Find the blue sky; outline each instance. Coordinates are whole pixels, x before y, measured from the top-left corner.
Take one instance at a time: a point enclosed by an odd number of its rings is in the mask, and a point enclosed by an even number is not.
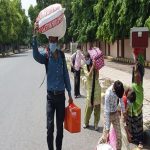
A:
[[[28,15],[28,10],[31,4],[34,6],[36,5],[36,0],[21,0],[22,4],[22,8],[25,9],[26,15]]]

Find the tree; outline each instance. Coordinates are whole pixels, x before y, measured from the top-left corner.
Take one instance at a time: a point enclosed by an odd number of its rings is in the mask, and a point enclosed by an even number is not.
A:
[[[36,19],[38,15],[38,14],[40,11],[38,7],[39,6],[32,7],[34,6],[30,5],[28,12],[29,17],[31,21],[31,25],[33,26],[35,21],[36,21]]]
[[[1,35],[0,33],[0,38],[1,48],[2,46],[4,50],[5,48],[5,46],[12,45],[18,45],[17,47],[19,48],[19,45],[23,44],[28,44],[24,42],[27,38],[28,38],[26,32],[28,28],[29,24],[28,19],[25,15],[25,13],[23,9],[22,8],[21,4],[21,0],[1,0],[0,3],[0,29]]]
[[[40,5],[36,5],[34,8],[32,5],[29,7],[28,13],[31,21],[31,33],[32,33],[34,26],[34,24],[38,15],[40,11]],[[48,41],[45,35],[39,34],[38,35],[38,40],[40,44],[44,44],[48,42]],[[30,34],[30,41],[32,38],[32,34]]]
[[[138,26],[138,27],[146,25],[148,26],[149,22],[150,6],[150,1],[146,0],[91,0],[74,0],[70,1],[66,0],[37,0],[37,6],[31,9],[33,12],[31,13],[33,17],[31,20],[35,19],[39,11],[51,4],[57,3],[61,3],[66,9],[65,13],[67,22],[67,27],[66,34],[63,40],[63,42],[68,42],[73,40],[76,41],[82,42],[93,41],[97,39],[98,39],[111,43],[118,39],[123,39],[127,37],[129,37],[130,32],[130,28],[134,26]]]
[[[97,2],[97,0],[94,1],[90,0],[73,0],[72,5],[72,14],[73,14],[71,22],[69,31],[72,35],[75,41],[77,40],[77,41],[81,42],[94,41],[96,38],[95,34],[97,27],[97,21],[94,14],[93,9],[93,8]]]
[[[109,43],[114,42],[120,35],[119,30],[120,26],[118,22],[118,13],[120,9],[121,1],[119,0],[102,1],[99,0],[97,4],[94,8],[95,11],[94,11],[97,17],[98,23],[99,25],[97,31],[97,38],[103,40],[103,41],[107,41]]]
[[[144,0],[119,0],[110,0],[105,1],[99,0],[97,4],[94,9],[98,20],[99,22],[99,26],[97,32],[97,38],[104,40],[110,43],[115,41],[117,39],[124,39],[125,37],[129,37],[130,31],[130,29],[134,26],[139,26],[137,27],[144,26],[145,22],[149,15],[150,1]]]

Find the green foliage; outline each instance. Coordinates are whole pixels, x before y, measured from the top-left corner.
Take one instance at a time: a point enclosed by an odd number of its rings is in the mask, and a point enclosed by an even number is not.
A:
[[[96,14],[99,26],[98,25],[97,34],[97,38],[100,39],[104,40],[110,43],[115,41],[116,39],[120,39],[124,38],[129,37],[130,32],[130,28],[131,28],[134,26],[141,27],[139,26],[144,26],[146,20],[149,16],[150,12],[150,1],[144,0],[111,0],[107,1],[99,0],[97,4],[94,9],[95,14]]]
[[[150,31],[150,15],[149,17],[145,22],[145,27],[146,25],[149,29]]]
[[[34,6],[30,5],[28,12],[29,17],[31,21],[32,26],[33,26],[35,21],[36,21],[36,17],[37,17],[40,10],[39,10],[38,6],[32,7]]]
[[[28,36],[27,38],[27,33],[29,25],[29,22],[27,16],[26,16],[24,11],[22,8],[21,4],[21,0],[1,0],[0,3],[0,34],[0,44],[4,45],[7,44],[19,45],[24,44],[28,44],[27,42]]]
[[[73,15],[71,19],[71,25],[69,29],[69,33],[72,34],[74,40],[77,41],[81,42],[94,41],[96,39],[96,35],[95,35],[97,28],[97,21],[93,11],[93,8],[97,2],[97,0],[94,1],[90,0],[73,0],[72,4],[72,8],[71,10]]]
[[[34,21],[40,10],[51,4],[57,3],[61,3],[66,9],[65,13],[67,22],[67,27],[66,34],[62,41],[66,43],[73,40],[73,41],[84,42],[93,41],[97,39],[105,41],[109,43],[111,43],[118,39],[122,39],[128,37],[130,33],[130,29],[134,26],[140,27],[144,26],[148,26],[150,29],[150,21],[149,17],[150,13],[150,0],[70,0],[37,0],[37,6],[33,7],[30,7],[29,12],[30,18],[33,24]]]

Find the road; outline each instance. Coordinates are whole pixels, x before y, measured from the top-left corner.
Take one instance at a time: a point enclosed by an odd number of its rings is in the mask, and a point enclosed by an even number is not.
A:
[[[16,55],[12,55],[6,58],[0,59],[0,89],[0,149],[3,150],[46,150],[46,143],[45,138],[46,134],[45,125],[46,120],[45,115],[45,95],[44,90],[45,92],[44,86],[40,89],[39,86],[41,81],[44,76],[44,70],[43,66],[36,64],[32,58],[31,52],[26,52]]]
[[[26,51],[26,52],[0,59],[0,95],[0,150],[48,150],[46,142],[46,86],[45,82],[39,89],[39,87],[45,75],[45,67],[35,62],[32,56],[32,51]],[[86,150],[94,150],[99,137],[100,137],[102,132],[103,118],[101,113],[101,118],[99,126],[99,131],[95,131],[93,125],[93,113],[90,122],[90,129],[84,129],[82,128],[80,133],[72,134],[65,130],[64,131],[63,150],[75,150],[79,149]],[[84,87],[80,88],[83,96],[84,97],[74,100],[75,104],[81,108],[82,118],[82,125],[83,123],[83,119],[85,103],[85,95],[86,95]],[[71,76],[71,83],[73,88],[73,80]],[[67,106],[67,99],[66,104]]]

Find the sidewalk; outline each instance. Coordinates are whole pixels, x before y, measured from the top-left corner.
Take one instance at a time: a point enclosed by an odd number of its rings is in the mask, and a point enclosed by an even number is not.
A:
[[[124,71],[120,71],[124,69],[124,65],[120,66],[122,67],[121,70],[120,70],[107,66],[107,63],[100,71],[100,83],[102,87],[102,91],[104,92],[111,83],[116,80],[119,80],[123,82],[125,86],[131,86],[131,80],[132,76],[131,73],[128,73]],[[144,88],[144,97],[143,110],[143,114],[144,128],[146,129],[150,129],[150,98],[150,79],[145,79],[145,77],[143,82]],[[66,53],[66,59],[69,60],[70,60],[71,53]],[[85,86],[86,81],[85,77],[81,77],[81,83],[82,81]],[[129,69],[131,69],[131,66],[129,66]]]
[[[111,68],[107,66],[106,66],[102,68],[99,73],[100,73],[100,79],[101,77],[106,78],[108,78],[113,81],[118,80],[122,81],[125,85],[126,86],[131,86],[131,77],[132,75],[128,73],[112,68]],[[150,80],[144,79],[143,86],[144,84],[144,96],[143,111],[143,120],[145,125],[148,126],[147,124],[150,123],[150,110],[149,112],[150,108],[150,91],[149,93],[150,89]],[[150,125],[149,126],[150,128]]]

